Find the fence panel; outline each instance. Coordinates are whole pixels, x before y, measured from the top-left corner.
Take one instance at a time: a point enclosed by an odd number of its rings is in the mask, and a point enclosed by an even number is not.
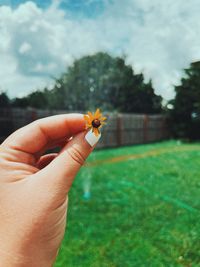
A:
[[[156,115],[134,114],[106,114],[108,118],[107,125],[103,128],[102,137],[98,145],[99,148],[111,147],[115,147],[127,145],[146,143],[163,140],[169,138],[169,132],[165,115]],[[3,141],[10,133],[19,128],[37,119],[53,115],[66,113],[66,111],[60,110],[61,111],[49,110],[25,109],[13,108],[15,109],[0,109],[0,141]]]

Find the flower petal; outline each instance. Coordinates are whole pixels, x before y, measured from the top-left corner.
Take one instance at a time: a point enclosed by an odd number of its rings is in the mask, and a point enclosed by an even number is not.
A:
[[[92,127],[92,125],[87,123],[86,124],[86,129],[88,129]]]
[[[95,113],[94,116],[96,118],[100,118],[101,114],[100,109],[98,108]]]
[[[93,128],[93,131],[96,137],[97,136],[99,135],[99,131],[98,128]]]
[[[91,121],[94,119],[94,115],[89,111],[88,110],[88,114]]]
[[[90,123],[90,119],[88,115],[84,115],[84,118],[87,123]]]
[[[107,120],[107,117],[101,117],[100,120],[103,121]]]

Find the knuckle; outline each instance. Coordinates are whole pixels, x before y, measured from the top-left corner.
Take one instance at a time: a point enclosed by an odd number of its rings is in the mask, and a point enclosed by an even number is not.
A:
[[[68,153],[73,160],[77,163],[82,166],[84,163],[86,159],[82,153],[81,154],[80,150],[74,145],[72,146],[68,149]]]

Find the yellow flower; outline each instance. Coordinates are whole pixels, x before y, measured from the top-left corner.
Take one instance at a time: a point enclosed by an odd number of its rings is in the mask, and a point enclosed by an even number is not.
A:
[[[88,112],[88,114],[84,115],[84,118],[86,122],[86,129],[92,129],[93,133],[94,131],[95,136],[98,136],[100,133],[99,129],[105,124],[106,117],[103,117],[101,111],[100,113],[100,109],[97,109],[94,114],[92,112]]]

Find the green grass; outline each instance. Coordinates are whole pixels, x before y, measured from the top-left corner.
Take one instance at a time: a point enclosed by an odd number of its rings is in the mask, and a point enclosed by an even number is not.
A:
[[[180,266],[195,267],[200,266],[200,144],[183,144],[173,141],[160,143],[104,150],[93,152],[88,161],[93,163],[97,160],[108,159],[125,155],[146,154],[145,158],[128,159],[114,163],[100,163],[96,166],[83,167],[76,180],[70,193],[67,231],[64,238],[60,252],[55,265],[57,267],[141,267],[145,266],[160,267],[164,266],[171,267]],[[88,201],[83,199],[83,192],[88,183],[91,183],[91,197]],[[150,150],[161,152],[152,156],[147,156]]]

